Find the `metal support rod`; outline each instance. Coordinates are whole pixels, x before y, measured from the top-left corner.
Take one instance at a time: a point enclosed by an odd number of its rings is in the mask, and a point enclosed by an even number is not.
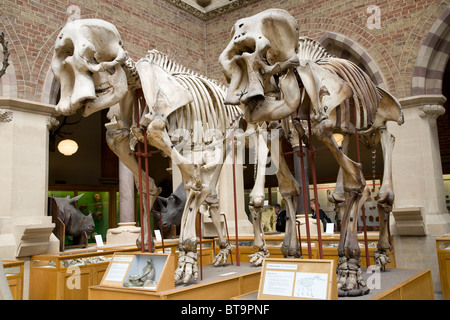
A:
[[[148,252],[150,253],[152,252],[151,247],[152,240],[151,223],[151,212],[149,196],[149,172],[148,161],[148,157],[144,158],[145,167],[146,189],[146,195],[147,219],[148,241]],[[144,131],[144,151],[146,155],[148,152],[147,134]],[[144,101],[143,106],[145,103]]]
[[[235,145],[234,138],[235,130],[233,122],[232,125],[232,131],[231,135],[232,143],[232,165],[233,187],[234,206],[235,222],[235,233],[236,255],[236,266],[240,266],[239,248],[238,229],[237,205],[236,187],[236,183],[235,162]]]
[[[141,242],[141,251],[145,253],[145,246],[144,227],[143,208],[142,187],[142,178],[141,161],[141,157],[138,156],[139,178],[139,183],[140,205],[140,210]],[[136,124],[138,128],[140,126],[139,121],[140,113],[139,108],[140,106],[139,99],[142,93],[143,92],[137,91],[136,92],[135,106],[136,114]],[[139,141],[137,144],[138,152],[138,154],[141,154],[141,147]]]
[[[309,221],[309,217],[307,209],[308,207],[308,200],[306,192],[309,192],[309,185],[307,189],[306,183],[303,153],[303,146],[301,141],[300,140],[299,147],[299,153],[298,153],[300,160],[301,164],[302,186],[303,193],[303,197],[305,212],[305,221],[307,237],[308,255],[309,259],[312,259],[311,240],[310,236]]]
[[[220,214],[224,217],[224,221],[226,229],[228,244],[230,244],[230,240],[228,228],[227,223],[226,215],[223,213]],[[232,254],[230,254],[231,263],[233,266],[233,261]]]
[[[323,256],[322,241],[320,223],[321,223],[318,199],[317,188],[317,182],[315,166],[315,152],[314,147],[312,143],[312,140],[310,140],[310,147],[309,152],[313,182],[313,188],[315,201],[316,211],[316,217],[317,227],[318,239],[319,253],[320,259],[323,259]],[[308,113],[308,127],[309,137],[312,137],[311,128],[310,117]]]
[[[198,217],[199,215],[199,234],[200,252],[200,272],[201,278],[199,279],[203,280],[203,271],[202,254],[203,253],[202,250],[202,215],[200,211],[198,211],[197,214]]]
[[[364,243],[365,249],[366,263],[366,267],[370,267],[370,261],[368,245],[367,232],[365,209],[364,203],[361,208],[362,213],[361,218],[363,225]],[[357,128],[355,127],[356,148],[357,152],[357,159],[358,163],[361,163],[360,154],[359,140],[359,136]],[[355,110],[355,120],[356,118],[356,108]]]
[[[301,228],[300,223],[297,219],[296,222],[298,235],[299,249],[301,258],[303,256],[302,249],[301,235],[300,228]]]

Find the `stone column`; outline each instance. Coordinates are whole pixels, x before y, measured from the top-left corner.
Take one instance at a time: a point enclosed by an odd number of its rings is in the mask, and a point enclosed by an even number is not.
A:
[[[120,221],[119,225],[122,223],[135,223],[135,186],[133,173],[119,160],[119,221]]]
[[[135,186],[133,173],[119,160],[119,219],[118,228],[109,229],[107,232],[107,239],[106,241],[107,245],[132,245],[136,243],[136,239],[140,236],[140,228],[136,227],[135,216]]]
[[[236,211],[238,231],[238,235],[243,236],[253,235],[253,224],[249,221],[245,211],[243,171],[243,164],[239,162],[235,164],[235,187],[233,183],[233,167],[231,159],[229,163],[227,160],[223,166],[218,185],[219,200],[220,212],[226,214],[228,229],[230,236],[234,236],[236,232],[235,221],[236,223],[235,210],[235,200],[236,202]],[[234,199],[234,187],[236,190],[236,199]]]
[[[440,290],[439,274],[435,241],[436,237],[450,232],[450,216],[445,205],[445,196],[436,122],[436,118],[445,112],[443,105],[445,97],[441,95],[422,95],[405,98],[400,100],[404,112],[405,122],[401,127],[394,123],[388,123],[388,129],[395,137],[395,144],[393,154],[393,179],[395,198],[393,213],[390,223],[395,247],[397,267],[403,268],[431,269],[433,276],[435,292]]]
[[[48,129],[56,120],[54,106],[20,99],[0,98],[0,184],[1,188],[0,197],[0,257],[5,258],[24,257],[33,255],[59,251],[59,241],[52,233],[54,226],[51,217],[47,215],[48,181],[48,155],[49,149],[48,140],[49,136]]]

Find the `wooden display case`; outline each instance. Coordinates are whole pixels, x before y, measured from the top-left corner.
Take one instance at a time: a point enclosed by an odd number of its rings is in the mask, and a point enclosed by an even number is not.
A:
[[[338,300],[336,277],[336,268],[334,260],[300,259],[276,259],[266,258],[263,263],[263,267],[261,273],[261,279],[258,292],[258,299],[269,299],[284,300],[288,299],[301,300],[315,299],[328,300]]]
[[[136,246],[124,246],[125,247],[97,248],[69,251],[61,253],[37,255],[32,257],[30,267],[30,279],[29,300],[88,300],[88,286],[99,284],[108,266],[110,259],[115,252],[131,252],[137,250]]]
[[[160,292],[174,289],[174,272],[175,270],[173,261],[175,256],[170,253],[138,253],[134,254],[128,253],[115,253],[111,260],[103,278],[99,286],[108,287],[128,288],[132,290],[147,290],[153,292]],[[147,265],[147,261],[153,265],[154,277],[151,288],[142,286],[142,280],[140,285],[136,286],[131,285],[126,287],[125,284],[133,275],[141,277],[144,269]]]
[[[6,276],[11,292],[12,296],[14,300],[22,300],[23,298],[24,261],[2,260],[3,265]]]
[[[324,234],[321,235],[323,259],[331,259],[337,262],[338,258],[337,248],[339,243],[340,235],[338,234]],[[284,239],[284,233],[278,234],[265,235],[267,247],[270,254],[270,258],[283,258],[283,255],[281,251],[281,245]],[[239,236],[239,257],[241,262],[249,262],[250,258],[247,256],[256,252],[256,250],[253,246],[253,236]],[[373,255],[378,241],[378,232],[368,232],[367,236],[370,264],[374,264],[374,259]],[[317,236],[311,236],[310,239],[311,255],[311,259],[320,259],[319,246],[319,240]],[[361,266],[366,268],[365,242],[363,233],[358,233],[358,242],[361,249]],[[307,237],[301,237],[302,251],[302,257],[308,260],[309,256]],[[388,252],[391,262],[385,266],[388,268],[396,268],[394,245],[393,246],[393,250]],[[230,238],[230,242],[233,247],[232,258],[233,256],[233,262],[236,261],[236,241],[234,236]],[[218,243],[218,238],[215,238],[216,243],[215,248],[216,255],[220,250]]]
[[[450,233],[443,236],[436,238],[436,243],[438,260],[439,266],[441,283],[443,298],[445,300],[450,300]]]
[[[80,250],[66,251],[61,253],[38,255],[32,257],[30,271],[30,289],[29,300],[88,300],[88,286],[96,285],[100,283],[107,268],[111,257],[117,252],[141,252],[135,245],[118,247],[90,248]],[[214,258],[214,243],[213,239],[202,239],[202,254],[198,261],[204,266],[211,264]],[[173,267],[177,268],[178,252],[178,239],[170,240],[164,240],[164,253],[172,253],[174,257],[173,262]],[[155,242],[155,253],[163,253],[162,242]],[[104,261],[94,261],[100,257],[108,258]],[[197,248],[200,252],[200,243]],[[76,260],[82,260],[77,263]],[[71,262],[75,264],[70,266]]]

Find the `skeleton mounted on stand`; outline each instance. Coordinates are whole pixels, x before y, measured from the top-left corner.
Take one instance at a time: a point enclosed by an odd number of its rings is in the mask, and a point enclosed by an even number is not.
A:
[[[360,250],[357,238],[357,219],[360,208],[369,194],[360,164],[347,157],[349,135],[358,132],[360,138],[371,149],[381,142],[384,159],[384,171],[382,184],[378,193],[378,210],[380,217],[380,235],[376,255],[376,263],[383,267],[389,262],[387,250],[391,248],[388,237],[389,214],[392,209],[394,198],[391,163],[394,138],[386,129],[386,121],[394,121],[401,125],[404,120],[399,102],[386,91],[376,86],[362,70],[350,61],[330,56],[318,43],[308,38],[300,37],[297,22],[288,12],[278,9],[269,9],[253,16],[238,20],[233,26],[231,40],[219,58],[229,85],[225,103],[239,105],[243,108],[245,120],[250,123],[279,121],[286,135],[294,127],[308,145],[306,130],[301,123],[310,118],[312,134],[328,148],[340,166],[336,187],[330,199],[336,204],[342,220],[342,224],[338,254],[338,291],[340,296],[365,294],[369,291],[361,275],[360,262]],[[287,215],[292,223],[287,229],[291,228],[295,236],[295,215],[297,199],[300,195],[300,188],[290,173],[283,170],[280,163],[279,172],[280,191],[287,204]],[[264,179],[256,179],[254,190],[260,191],[250,194],[251,213],[258,216],[264,197]],[[293,239],[290,243],[286,239],[283,245],[293,256],[298,256]],[[339,148],[333,136],[333,132],[342,132],[344,136],[343,148]],[[255,245],[259,244],[263,255],[265,244],[258,241],[255,232]],[[257,156],[265,157],[263,151]]]
[[[56,41],[52,67],[56,80],[61,84],[61,98],[56,107],[57,111],[65,115],[75,114],[80,108],[84,117],[103,109],[110,108],[108,115],[111,121],[107,126],[106,140],[109,146],[124,164],[133,172],[144,206],[144,222],[161,190],[151,177],[138,179],[146,175],[135,156],[134,149],[138,143],[146,142],[168,155],[181,171],[183,185],[186,192],[186,202],[181,223],[178,267],[175,273],[175,281],[182,280],[186,283],[192,278],[198,279],[197,255],[197,239],[194,222],[201,204],[208,206],[213,223],[218,231],[220,251],[212,263],[216,265],[227,261],[232,248],[224,238],[221,228],[216,187],[224,158],[230,149],[228,138],[231,128],[237,125],[242,113],[238,107],[224,105],[224,89],[215,82],[195,74],[168,59],[165,55],[153,50],[136,63],[128,57],[117,29],[111,23],[96,19],[70,21],[61,31]],[[142,223],[144,237],[136,239],[138,247],[154,252],[154,244],[147,223]]]

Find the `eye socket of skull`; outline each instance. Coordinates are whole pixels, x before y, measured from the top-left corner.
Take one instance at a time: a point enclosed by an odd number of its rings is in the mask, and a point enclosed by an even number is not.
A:
[[[62,43],[54,49],[57,56],[60,60],[64,60],[68,57],[73,55],[74,53],[74,45],[71,39],[66,38],[63,43]]]
[[[235,55],[236,55],[240,56],[245,53],[252,54],[255,52],[256,48],[256,41],[252,38],[245,38],[247,39],[242,39],[244,40],[240,42],[237,49],[236,48]]]

